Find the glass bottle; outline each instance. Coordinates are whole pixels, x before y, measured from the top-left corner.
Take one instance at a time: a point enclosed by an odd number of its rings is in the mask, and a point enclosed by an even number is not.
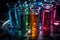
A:
[[[43,8],[44,8],[42,15],[42,24],[43,28],[42,26],[43,34],[43,36],[49,36],[50,34],[51,29],[50,31],[51,23],[51,19],[52,11],[51,13],[52,7],[52,5],[50,4],[44,4]]]
[[[27,4],[27,0],[24,5],[25,5],[25,9],[26,21],[26,31],[29,31],[30,29],[30,11],[29,4]]]
[[[30,9],[31,11],[30,15],[30,19],[31,31],[30,39],[37,40],[39,33],[39,29],[40,17],[40,7],[32,5]]]
[[[23,37],[26,31],[26,17],[24,9],[25,9],[24,4],[21,4],[23,3],[19,1],[18,5],[19,3],[18,8],[18,12],[19,16],[18,19],[19,17],[20,26],[18,30],[18,32],[19,38]]]
[[[10,23],[10,27],[11,26],[9,30],[8,31],[13,34],[16,34],[14,33],[18,31],[18,21],[16,9],[16,4],[14,3],[8,3],[8,7],[9,11],[8,11]]]

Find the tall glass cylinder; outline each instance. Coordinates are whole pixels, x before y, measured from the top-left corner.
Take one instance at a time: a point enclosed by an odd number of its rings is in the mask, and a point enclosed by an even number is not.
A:
[[[24,6],[25,4],[25,9],[26,21],[26,31],[29,31],[30,29],[30,12],[29,3],[28,5],[26,1],[25,3]]]
[[[8,29],[9,32],[14,34],[14,33],[18,31],[18,21],[16,9],[16,4],[14,3],[8,3],[8,7],[9,11],[8,11],[10,23],[10,27],[11,26],[9,30]]]
[[[43,6],[44,8],[42,15],[42,24],[43,28],[42,26],[43,34],[45,36],[49,36],[50,34],[51,29],[50,31],[51,23],[51,13],[52,15],[51,9],[51,5],[50,4],[46,4]]]
[[[19,15],[18,19],[19,17],[20,26],[18,30],[18,33],[19,37],[23,37],[26,31],[26,17],[24,9],[25,9],[24,4],[19,4],[18,9],[18,13]],[[20,1],[20,3],[21,3],[21,2]]]
[[[39,22],[40,18],[40,7],[34,7],[36,6],[30,8],[31,11],[30,15],[30,19],[31,31],[30,39],[37,40],[39,33],[39,24],[40,20]]]

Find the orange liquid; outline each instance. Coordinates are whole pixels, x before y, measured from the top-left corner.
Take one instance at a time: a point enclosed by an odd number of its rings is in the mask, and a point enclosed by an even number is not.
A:
[[[38,28],[39,22],[39,16],[40,18],[39,14],[37,15],[33,13],[30,14],[30,19],[31,31],[30,39],[34,39],[33,40],[37,39],[39,32],[39,26]]]

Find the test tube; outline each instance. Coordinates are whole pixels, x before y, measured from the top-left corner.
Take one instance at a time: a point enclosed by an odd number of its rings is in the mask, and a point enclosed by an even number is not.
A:
[[[16,4],[14,3],[8,3],[8,7],[9,11],[8,11],[10,23],[11,28],[10,26],[10,30],[8,30],[10,33],[15,34],[16,31],[17,33],[18,27],[18,21],[16,9]]]
[[[26,0],[25,4],[25,8],[26,20],[26,31],[29,31],[30,29],[30,12],[29,3],[28,5]]]
[[[35,40],[37,40],[39,33],[39,22],[40,18],[39,20],[40,16],[40,7],[35,7],[37,8],[31,8],[30,19],[31,31],[30,39]]]
[[[60,17],[59,13],[60,5],[58,2],[54,2],[53,4],[53,8],[54,12],[53,10],[54,17],[53,15],[53,22],[54,20],[53,24],[54,28],[53,26],[54,34],[56,32],[59,26],[60,22],[60,18],[59,15]]]
[[[26,17],[24,9],[24,4],[19,4],[18,8],[19,18],[20,26],[18,32],[19,37],[23,37],[26,31],[26,24],[25,26],[26,21]],[[20,3],[21,3],[21,2],[20,1]]]
[[[43,8],[44,8],[42,15],[42,24],[43,36],[49,36],[50,35],[50,31],[51,19],[51,4],[44,4]]]

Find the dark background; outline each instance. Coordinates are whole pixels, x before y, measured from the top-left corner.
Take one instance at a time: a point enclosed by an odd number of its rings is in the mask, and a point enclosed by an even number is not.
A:
[[[12,2],[13,3],[17,3],[17,0],[0,0],[0,21],[1,21],[6,21],[8,18],[8,8],[6,4]],[[1,28],[0,30],[0,38],[5,35],[8,35],[8,33],[6,31],[2,32]],[[57,13],[59,13],[59,14],[57,14],[58,17],[56,17],[58,21],[59,19],[60,21],[59,17],[60,18],[59,15],[60,17],[60,7],[60,5],[58,9],[57,7]],[[24,0],[19,0],[22,2],[24,2]],[[0,22],[0,24],[1,25],[3,23]],[[59,0],[57,0],[57,1],[58,1]],[[2,26],[0,26],[0,27],[1,27]],[[9,36],[7,36],[7,37],[8,37]],[[3,39],[3,38],[2,37],[2,39]]]

